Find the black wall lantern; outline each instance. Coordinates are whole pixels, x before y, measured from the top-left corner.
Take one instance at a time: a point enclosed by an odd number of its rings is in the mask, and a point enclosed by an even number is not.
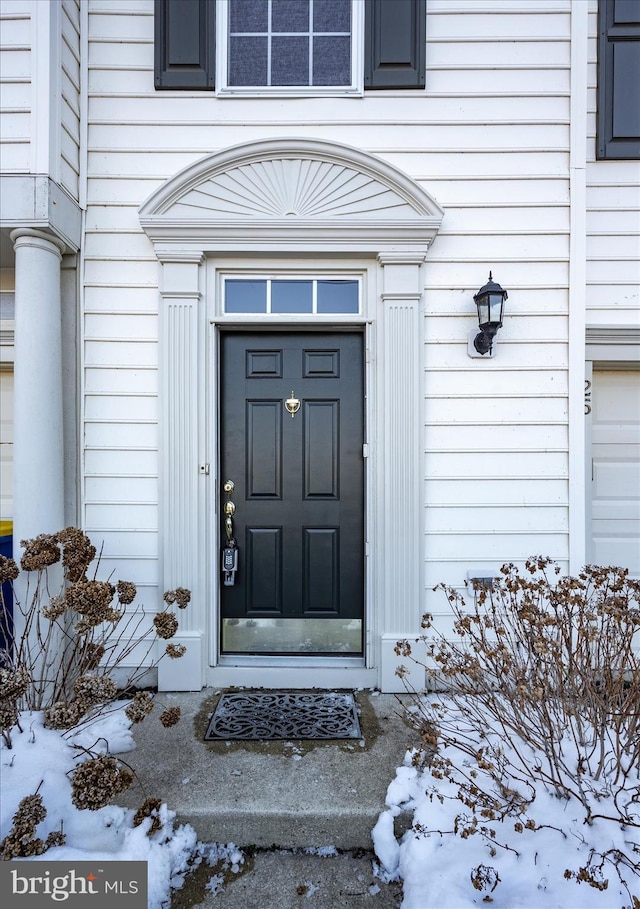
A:
[[[502,326],[503,318],[504,303],[508,296],[507,292],[497,283],[493,281],[491,271],[488,282],[473,296],[477,307],[480,331],[473,340],[473,345],[476,351],[481,355],[491,354],[495,335]]]

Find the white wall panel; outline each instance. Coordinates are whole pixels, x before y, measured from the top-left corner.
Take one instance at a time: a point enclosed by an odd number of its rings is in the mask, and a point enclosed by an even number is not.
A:
[[[124,395],[97,395],[87,395],[85,409],[85,416],[87,420],[96,419],[103,420],[119,420],[125,413],[128,420],[155,421],[158,415],[157,398],[155,394],[144,396],[132,394]]]
[[[85,366],[97,365],[102,366],[106,365],[115,366],[157,366],[157,346],[155,342],[150,341],[146,343],[141,340],[135,342],[125,341],[108,342],[104,340],[93,342],[87,341],[85,348]]]
[[[101,475],[121,476],[130,478],[134,469],[136,476],[157,476],[158,470],[158,458],[156,449],[122,449],[105,447],[98,449],[87,448],[85,452],[85,470],[86,476]]]
[[[523,558],[536,551],[566,559],[568,516],[568,371],[570,39],[570,0],[429,0],[427,7],[427,89],[423,92],[373,92],[362,98],[301,99],[217,98],[214,93],[153,91],[153,3],[149,0],[92,0],[89,11],[89,104],[85,324],[86,520],[96,528],[121,527],[106,537],[105,552],[122,555],[137,536],[156,543],[151,513],[140,514],[146,534],[125,534],[127,508],[121,504],[138,473],[154,484],[157,467],[155,409],[157,349],[158,263],[138,223],[138,207],[164,181],[203,156],[235,144],[274,137],[298,136],[342,142],[383,158],[417,180],[446,209],[442,229],[425,261],[424,374],[421,378],[422,412],[414,416],[422,427],[426,526],[424,554],[428,580],[463,578],[468,564]],[[509,292],[504,327],[498,337],[496,359],[484,362],[467,357],[467,336],[477,323],[472,296],[487,279],[489,269]],[[594,220],[593,237],[613,230],[609,202],[606,221]],[[593,193],[605,207],[606,189]],[[626,204],[611,180],[618,206]],[[617,261],[619,279],[629,262]],[[151,578],[146,561],[140,576]]]
[[[138,421],[128,423],[123,421],[103,422],[96,422],[85,420],[85,446],[89,447],[106,449],[117,448],[124,450],[143,448],[157,448],[157,426],[156,422],[142,423]],[[131,457],[131,473],[135,476],[137,467],[135,456]]]

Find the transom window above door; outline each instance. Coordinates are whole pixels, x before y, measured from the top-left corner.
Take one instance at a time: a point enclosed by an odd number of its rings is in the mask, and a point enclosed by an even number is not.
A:
[[[317,279],[227,278],[224,282],[224,313],[229,314],[274,314],[278,315],[295,314],[358,314],[360,310],[360,282],[356,279]]]

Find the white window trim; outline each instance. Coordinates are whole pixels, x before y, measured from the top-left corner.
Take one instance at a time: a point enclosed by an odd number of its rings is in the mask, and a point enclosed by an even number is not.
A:
[[[224,0],[217,0],[216,13],[216,94],[220,97],[278,97],[323,96],[328,97],[345,96],[362,97],[364,93],[364,3],[352,0],[352,21],[351,50],[352,81],[350,86],[229,86],[227,81],[228,65],[228,3]]]

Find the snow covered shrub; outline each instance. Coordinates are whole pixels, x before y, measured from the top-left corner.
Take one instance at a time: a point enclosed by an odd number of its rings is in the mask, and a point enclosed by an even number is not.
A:
[[[185,652],[183,645],[167,644],[159,659],[155,655],[159,640],[171,638],[178,630],[178,620],[173,613],[161,612],[150,622],[142,605],[127,611],[136,596],[136,585],[127,581],[97,581],[98,562],[91,578],[87,573],[96,556],[96,549],[86,535],[76,528],[68,527],[55,534],[44,534],[20,543],[24,550],[19,569],[14,560],[0,555],[0,581],[10,583],[13,589],[13,620],[12,624],[0,587],[0,640],[4,640],[5,648],[0,654],[0,730],[7,745],[11,748],[11,729],[19,722],[19,710],[44,711],[46,725],[53,729],[71,730],[89,718],[93,719],[118,698],[120,690],[112,676],[127,665],[124,689],[135,689],[142,678],[165,654],[175,660]],[[165,602],[185,608],[190,600],[190,592],[183,587],[164,593]],[[139,701],[132,708],[138,723],[149,711],[150,705]]]
[[[381,819],[376,834],[389,863],[401,868],[429,837],[440,845],[447,836],[456,842],[458,867],[466,851],[472,863],[464,887],[485,893],[484,901],[499,902],[499,891],[509,889],[507,869],[516,856],[524,873],[523,855],[531,855],[538,892],[533,902],[521,902],[515,893],[503,894],[504,906],[552,906],[564,884],[581,885],[580,906],[622,907],[613,894],[622,894],[637,909],[640,889],[640,581],[631,579],[625,569],[586,566],[577,577],[561,576],[559,565],[539,556],[528,561],[523,571],[506,564],[491,588],[477,589],[473,603],[467,603],[458,590],[439,584],[452,609],[457,639],[449,640],[433,626],[431,615],[424,615],[422,640],[427,660],[416,657],[408,640],[399,642],[395,652],[425,666],[430,694],[415,693],[407,716],[421,735],[422,745],[411,754],[388,796],[391,812],[414,808],[414,825],[396,854]],[[585,886],[593,899],[609,890],[607,904],[586,900]],[[562,905],[575,905],[565,894]]]

